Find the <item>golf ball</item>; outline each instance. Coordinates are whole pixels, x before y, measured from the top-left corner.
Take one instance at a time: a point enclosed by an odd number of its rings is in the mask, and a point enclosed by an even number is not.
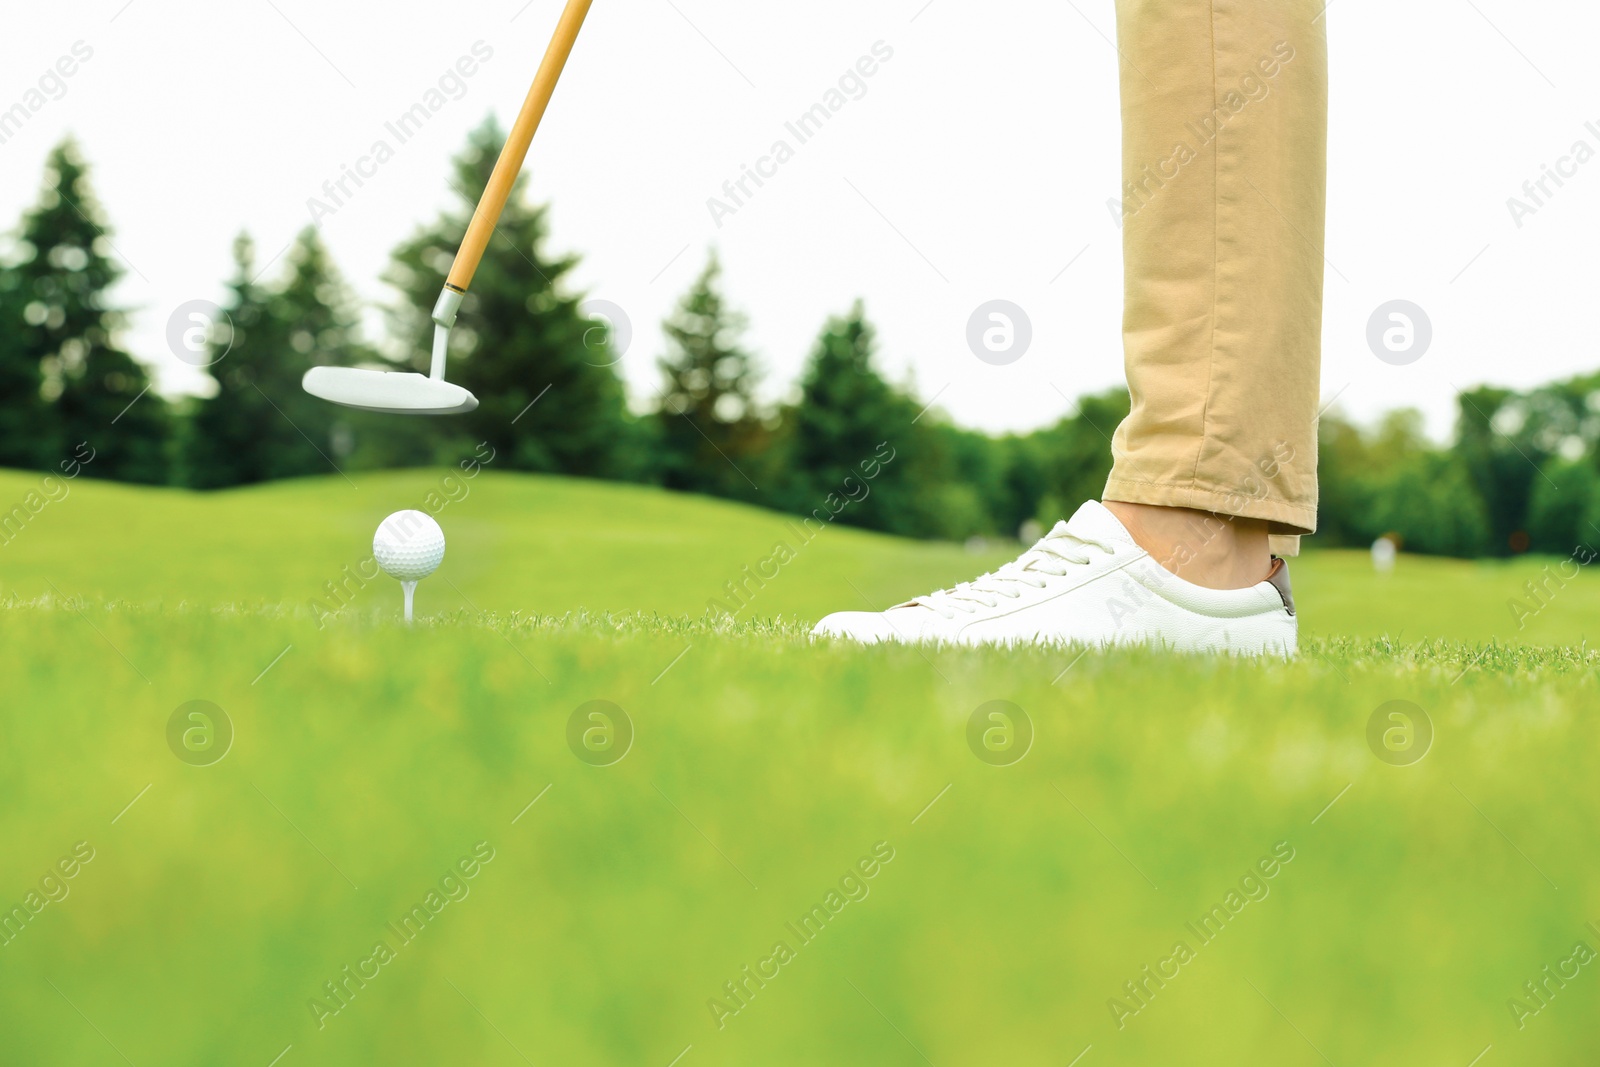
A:
[[[404,510],[388,516],[380,525],[374,537],[373,548],[375,560],[384,573],[400,581],[418,581],[432,574],[443,561],[446,545],[443,530],[432,517],[416,510]]]

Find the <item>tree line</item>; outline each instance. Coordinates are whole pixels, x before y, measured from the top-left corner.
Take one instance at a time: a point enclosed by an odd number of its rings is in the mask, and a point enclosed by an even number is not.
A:
[[[994,436],[954,426],[881,373],[873,327],[860,301],[823,324],[788,401],[760,403],[758,362],[743,340],[747,322],[725,299],[715,253],[664,323],[659,392],[644,410],[631,409],[617,366],[616,335],[566,284],[577,259],[547,251],[548,206],[530,204],[519,181],[453,333],[450,377],[479,396],[481,407],[464,417],[404,420],[340,409],[302,393],[299,379],[316,363],[427,371],[432,306],[504,139],[492,118],[471,134],[450,175],[460,201],[396,248],[383,278],[397,296],[386,312],[387,345],[363,338],[361,307],[313,226],[301,231],[279,263],[261,265],[249,236],[237,238],[221,327],[201,332],[191,358],[211,376],[211,394],[170,400],[152,390],[146,367],[120,346],[126,315],[107,296],[124,271],[79,149],[69,140],[51,151],[39,199],[0,252],[0,466],[51,470],[86,445],[95,451],[87,476],[209,490],[349,470],[452,464],[487,442],[502,469],[629,481],[721,497],[807,516],[825,507],[842,523],[919,538],[1009,537],[1054,521],[1101,492],[1111,464],[1111,434],[1130,407],[1125,389],[1083,397],[1072,414],[1043,430]],[[1600,538],[1600,383],[1599,372],[1524,392],[1486,386],[1462,394],[1454,440],[1443,447],[1427,439],[1417,411],[1396,411],[1371,428],[1326,413],[1320,421],[1321,529],[1317,544],[1365,545],[1386,534],[1414,552],[1471,557],[1534,551],[1565,554]]]

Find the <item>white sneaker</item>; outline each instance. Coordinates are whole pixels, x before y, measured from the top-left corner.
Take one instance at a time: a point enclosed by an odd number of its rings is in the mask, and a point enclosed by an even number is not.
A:
[[[983,577],[879,612],[842,612],[827,616],[814,628],[813,635],[845,638],[869,644],[888,641],[969,645],[1039,643],[1097,646],[1135,644],[1157,645],[1179,651],[1293,655],[1297,649],[1297,627],[1286,562],[1275,560],[1270,577],[1249,589],[1213,590],[1187,582],[1164,568],[1139,546],[1116,517],[1098,501],[1083,504],[1070,521],[1060,523],[1018,559]]]

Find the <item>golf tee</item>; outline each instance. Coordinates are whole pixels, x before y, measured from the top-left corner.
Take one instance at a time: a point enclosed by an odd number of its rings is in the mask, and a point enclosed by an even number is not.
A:
[[[403,581],[402,585],[404,600],[404,621],[409,624],[413,622],[413,605],[415,589],[417,585],[417,581]]]

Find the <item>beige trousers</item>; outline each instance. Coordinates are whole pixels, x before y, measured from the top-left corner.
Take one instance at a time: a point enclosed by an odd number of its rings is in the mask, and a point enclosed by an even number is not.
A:
[[[1315,530],[1326,165],[1327,69],[1324,0],[1117,0],[1123,133],[1124,342],[1132,411],[1114,436],[1114,465],[1104,495],[1109,500],[1200,509],[1217,515],[1268,520],[1277,552],[1292,554],[1301,535]]]

